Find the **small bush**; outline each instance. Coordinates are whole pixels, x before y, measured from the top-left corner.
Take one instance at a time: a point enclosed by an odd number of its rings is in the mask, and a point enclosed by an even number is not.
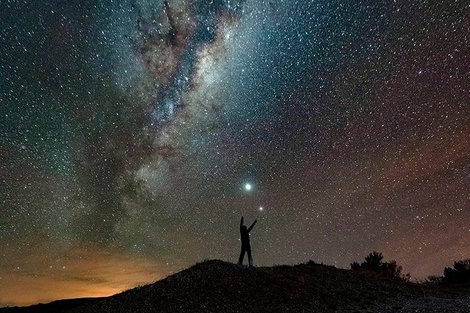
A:
[[[436,276],[432,275],[434,276],[429,276],[427,279],[427,283],[432,284],[441,284],[443,281],[443,277],[441,276]]]
[[[454,268],[446,267],[444,271],[443,281],[449,283],[463,283],[470,282],[470,259],[465,259],[467,260],[455,261],[453,267]]]
[[[355,262],[351,263],[351,269],[354,270],[358,270],[362,267],[361,266],[358,262]]]
[[[374,251],[365,257],[365,261],[361,263],[361,267],[365,269],[367,269],[379,272],[381,271],[381,266],[383,265],[382,261],[383,257],[382,253],[376,252],[378,251]]]
[[[366,256],[364,262],[360,263],[356,262],[351,263],[351,270],[358,270],[362,269],[374,272],[382,276],[391,278],[408,279],[409,275],[402,276],[402,267],[398,265],[394,260],[387,262],[383,262],[383,254],[376,251],[374,251]]]

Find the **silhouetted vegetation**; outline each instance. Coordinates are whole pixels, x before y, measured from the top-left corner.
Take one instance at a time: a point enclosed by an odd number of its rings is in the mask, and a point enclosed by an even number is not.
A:
[[[385,277],[394,278],[404,279],[408,279],[410,275],[402,275],[402,267],[398,265],[394,260],[386,262],[383,262],[383,256],[381,252],[374,251],[366,256],[364,261],[360,264],[356,262],[351,263],[351,270],[365,270],[373,272]]]
[[[438,276],[432,275],[433,276],[428,276],[426,283],[431,284],[441,284],[443,282],[443,278],[442,276]]]
[[[469,283],[470,281],[470,259],[467,259],[459,261],[455,261],[453,265],[453,268],[447,266],[444,270],[444,275],[441,280],[445,283]]]
[[[470,259],[464,259],[466,260],[454,261],[453,267],[445,267],[443,272],[443,276],[429,276],[426,281],[431,284],[470,284]]]
[[[351,269],[354,270],[358,270],[362,267],[361,266],[358,262],[354,261],[356,262],[351,263]]]

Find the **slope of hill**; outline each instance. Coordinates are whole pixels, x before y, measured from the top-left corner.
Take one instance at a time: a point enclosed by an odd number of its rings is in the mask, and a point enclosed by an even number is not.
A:
[[[104,298],[64,300],[25,308],[14,308],[0,309],[0,312],[117,312],[337,312],[470,312],[470,300],[467,291],[458,289],[424,285],[378,277],[370,272],[344,270],[311,262],[294,266],[283,266],[250,268],[240,267],[230,263],[214,260],[199,263],[192,267],[152,284],[135,288],[116,295]]]

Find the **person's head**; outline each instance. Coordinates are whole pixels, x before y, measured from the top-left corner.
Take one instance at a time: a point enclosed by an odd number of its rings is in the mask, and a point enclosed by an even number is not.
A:
[[[243,226],[241,227],[242,231],[247,231],[247,227],[245,225],[241,225]]]

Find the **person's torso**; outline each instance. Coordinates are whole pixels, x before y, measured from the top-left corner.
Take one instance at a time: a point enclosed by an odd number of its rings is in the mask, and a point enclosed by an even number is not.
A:
[[[249,233],[248,231],[241,231],[241,240],[243,244],[249,244],[250,240]]]

